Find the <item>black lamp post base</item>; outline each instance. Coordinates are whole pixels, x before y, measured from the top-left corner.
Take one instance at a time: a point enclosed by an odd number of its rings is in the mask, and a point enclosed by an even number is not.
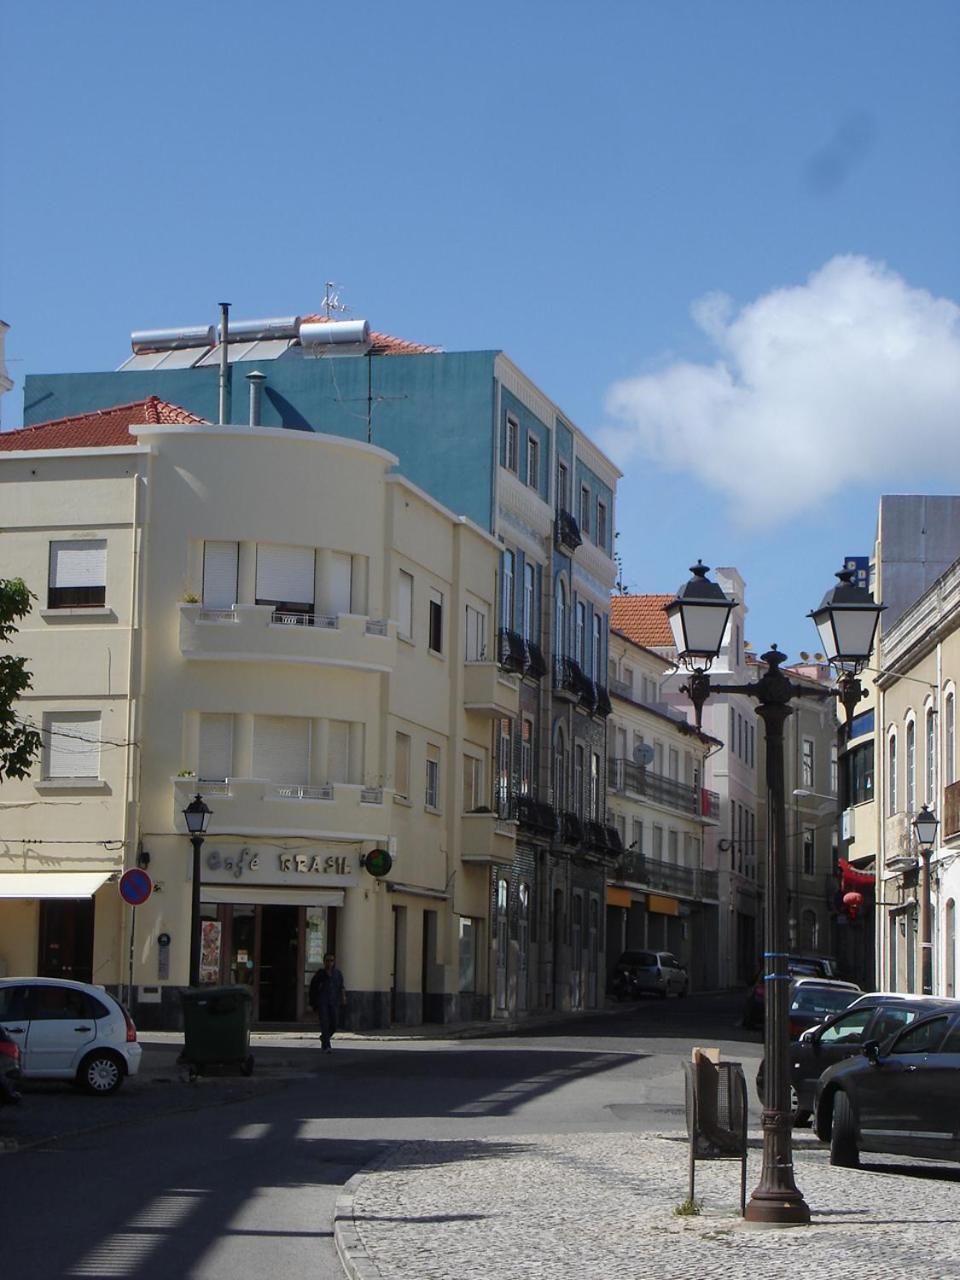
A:
[[[752,1194],[745,1208],[744,1220],[758,1226],[800,1226],[809,1225],[811,1218],[810,1210],[800,1191],[795,1188],[789,1190],[779,1189],[764,1190],[758,1187]]]

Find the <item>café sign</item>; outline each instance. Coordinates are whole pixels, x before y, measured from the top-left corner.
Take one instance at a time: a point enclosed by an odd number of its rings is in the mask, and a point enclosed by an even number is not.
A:
[[[223,884],[238,883],[251,886],[285,886],[305,888],[318,887],[338,888],[356,885],[359,879],[360,861],[359,847],[308,842],[288,845],[242,844],[214,843],[208,839],[204,853],[202,881],[208,884]]]

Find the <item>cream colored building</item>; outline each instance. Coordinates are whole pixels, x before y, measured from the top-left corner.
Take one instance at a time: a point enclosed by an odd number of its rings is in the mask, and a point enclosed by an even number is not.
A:
[[[669,949],[687,965],[693,990],[715,987],[718,962],[718,872],[704,856],[704,833],[719,826],[719,796],[703,787],[706,755],[722,744],[697,729],[661,700],[661,683],[674,664],[619,632],[611,631],[609,646],[609,687],[613,709],[608,725],[608,823],[616,829],[624,851],[607,889],[607,951],[608,973],[624,949]]]
[[[493,725],[519,711],[519,681],[492,662],[499,547],[491,536],[445,509],[394,471],[396,457],[378,447],[305,431],[207,425],[181,413],[182,423],[138,425],[103,447],[48,447],[52,427],[16,433],[0,456],[0,576],[22,576],[39,599],[17,638],[35,683],[20,712],[43,728],[44,752],[31,780],[3,783],[0,849],[0,963],[9,973],[60,972],[125,989],[142,1024],[176,1021],[175,991],[188,981],[191,853],[181,811],[198,791],[214,811],[202,851],[202,978],[252,984],[258,1022],[290,1022],[305,1016],[305,989],[326,948],[335,948],[350,994],[353,1025],[489,1015],[491,870],[514,860],[516,823],[491,811]],[[136,909],[120,901],[117,876],[137,864],[148,869],[154,893]],[[377,879],[362,866],[367,853],[381,848],[394,857],[389,876]]]

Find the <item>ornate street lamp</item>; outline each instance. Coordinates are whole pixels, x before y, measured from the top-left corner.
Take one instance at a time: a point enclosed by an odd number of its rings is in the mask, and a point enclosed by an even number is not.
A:
[[[190,952],[189,985],[194,988],[200,984],[200,895],[201,873],[201,849],[212,812],[198,793],[182,812],[193,848],[190,936]]]
[[[786,968],[787,937],[786,830],[784,766],[784,724],[792,712],[792,698],[836,696],[843,704],[848,724],[863,693],[857,677],[869,657],[881,608],[864,589],[853,586],[848,571],[840,572],[840,585],[828,592],[814,616],[830,660],[840,673],[836,689],[812,688],[792,681],[779,669],[787,657],[774,646],[760,658],[767,670],[752,684],[718,684],[717,691],[743,694],[754,698],[765,728],[768,829],[766,873],[764,979],[765,983],[763,1137],[763,1163],[761,1177],[744,1212],[748,1221],[776,1225],[802,1225],[810,1222],[810,1210],[794,1181],[789,1093],[789,1045],[788,1000],[790,976]],[[702,707],[712,691],[708,669],[720,649],[730,612],[738,603],[705,578],[707,570],[699,561],[690,580],[666,608],[677,643],[679,661],[692,672],[684,688],[694,705],[697,727],[701,727]]]
[[[920,849],[921,858],[920,910],[921,958],[921,989],[923,994],[933,994],[932,973],[931,898],[930,865],[931,854],[936,842],[939,822],[934,812],[925,804],[912,823]]]

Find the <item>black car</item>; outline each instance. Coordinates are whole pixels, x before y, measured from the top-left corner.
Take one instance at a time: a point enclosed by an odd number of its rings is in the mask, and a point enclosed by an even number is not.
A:
[[[837,1063],[858,1055],[864,1042],[868,1040],[884,1041],[915,1020],[941,1007],[952,1007],[959,1002],[937,1000],[931,997],[902,995],[891,993],[872,993],[858,996],[844,1010],[824,1018],[820,1024],[802,1033],[790,1043],[791,1106],[794,1125],[805,1125],[814,1111],[817,1082],[825,1070]],[[762,1099],[763,1085],[763,1065],[762,1061],[756,1081],[758,1094]]]
[[[836,963],[831,957],[804,955],[788,955],[786,959],[786,971],[792,978],[807,977],[818,977],[828,979],[838,979]],[[765,988],[764,971],[760,970],[752,981],[748,990],[741,1024],[746,1028],[758,1028],[764,1026]]]
[[[858,1166],[860,1152],[879,1152],[933,1159],[960,1160],[960,1004],[955,1002],[915,1021],[882,1046],[876,1039],[864,1040],[861,1056],[835,1064],[820,1077],[815,1100],[815,1127],[818,1138],[830,1144],[830,1164],[848,1167]]]

